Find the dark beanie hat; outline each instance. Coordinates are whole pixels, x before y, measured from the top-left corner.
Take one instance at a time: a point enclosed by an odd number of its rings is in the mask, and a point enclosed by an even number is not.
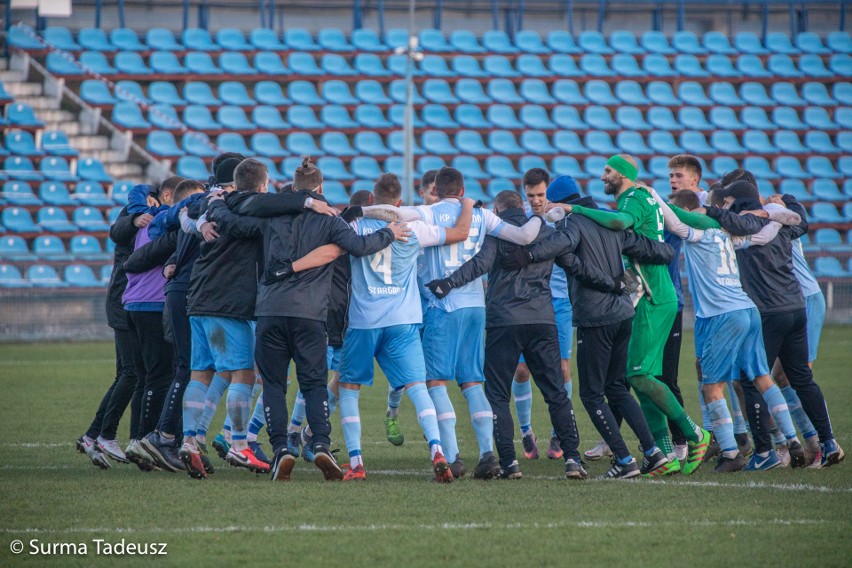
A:
[[[568,175],[563,175],[554,179],[548,186],[546,192],[546,197],[548,201],[556,203],[574,200],[580,197],[580,189],[574,178]]]
[[[293,185],[293,191],[308,190],[313,190],[323,183],[323,179],[321,171],[312,163],[309,156],[304,156],[301,166],[296,168]]]
[[[226,185],[230,185],[234,183],[234,171],[241,162],[242,160],[235,158],[228,158],[221,162],[215,170],[215,183],[221,186]]]

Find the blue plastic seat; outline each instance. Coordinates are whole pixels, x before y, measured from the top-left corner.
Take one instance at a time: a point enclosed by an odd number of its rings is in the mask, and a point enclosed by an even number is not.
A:
[[[599,105],[616,105],[620,102],[612,93],[609,86],[606,82],[599,80],[591,80],[586,83],[585,91],[585,95],[591,103]]]
[[[625,54],[636,55],[645,53],[645,49],[638,44],[636,38],[631,31],[617,30],[612,33],[609,43],[612,49],[620,53]]]
[[[731,60],[727,56],[715,54],[709,56],[706,61],[707,72],[712,76],[726,78],[736,78],[744,75],[749,76],[767,76],[764,69],[761,73],[762,65],[758,69],[759,60],[757,60],[758,64],[750,67],[746,65],[747,72],[742,69],[733,67]],[[744,55],[739,58],[756,58],[756,56],[748,55]]]
[[[713,106],[713,101],[707,97],[701,84],[694,81],[685,81],[680,83],[678,89],[678,96],[683,102],[683,104],[694,106]]]
[[[757,35],[752,32],[738,32],[735,37],[734,44],[735,48],[741,53],[759,55],[765,55],[771,52],[763,46]]]
[[[379,38],[374,30],[366,28],[354,29],[351,38],[351,42],[356,49],[360,51],[377,52],[383,52],[388,50],[388,47]]]
[[[252,45],[246,41],[245,37],[240,30],[233,28],[220,28],[216,34],[216,44],[225,51],[253,51]]]
[[[619,125],[627,129],[634,130],[649,130],[653,128],[645,119],[642,113],[638,108],[631,106],[621,106],[616,109],[615,120]]]
[[[453,47],[448,43],[442,31],[440,30],[427,28],[419,31],[419,45],[424,51],[441,53],[446,52],[453,51]]]
[[[599,31],[587,30],[582,32],[581,32],[578,38],[578,44],[581,49],[589,53],[596,54],[602,54],[606,55],[614,53],[614,51],[607,43],[604,37]]]
[[[213,41],[208,30],[197,28],[187,28],[182,33],[182,42],[187,50],[206,52],[218,52],[222,48]]]
[[[491,176],[497,178],[518,179],[523,175],[515,167],[512,161],[507,156],[497,156],[493,155],[486,158],[485,165],[485,171]]]
[[[676,142],[671,132],[659,130],[650,132],[647,138],[647,143],[655,152],[668,155],[673,155],[685,152],[684,151],[683,147]]]
[[[675,118],[670,108],[666,107],[651,107],[647,113],[647,120],[655,129],[662,130],[679,130],[684,128]]]
[[[17,206],[7,207],[2,208],[2,214],[0,214],[0,220],[5,228],[12,232],[23,233],[36,233],[41,232],[41,228],[33,222],[31,215],[27,210]]]
[[[463,155],[454,157],[452,163],[452,167],[461,171],[465,178],[479,179],[488,179],[489,175],[484,171],[482,169],[477,158],[470,156]]]
[[[341,182],[334,180],[328,180],[323,183],[323,194],[331,205],[345,205],[349,203],[349,196]]]
[[[584,121],[592,128],[600,130],[617,130],[619,127],[613,120],[608,108],[601,106],[589,106],[584,110],[583,117]]]
[[[396,28],[394,29],[390,29],[385,32],[384,44],[393,51],[398,48],[407,47],[409,40],[408,30],[400,28]]]
[[[155,73],[163,75],[181,75],[189,72],[189,69],[180,62],[175,54],[170,51],[155,51],[148,60],[151,65],[151,70]]]
[[[188,105],[183,112],[183,121],[186,126],[194,130],[207,131],[222,129],[222,125],[214,119],[209,108],[201,105]]]
[[[50,156],[42,159],[39,165],[39,170],[45,180],[50,180],[68,182],[77,181],[77,176],[71,173],[69,163],[65,158],[61,157]]]
[[[4,141],[6,149],[13,155],[28,156],[40,156],[45,155],[43,151],[36,147],[34,138],[30,132],[18,130],[11,130],[6,132]]]
[[[119,50],[126,51],[146,51],[150,48],[141,42],[135,30],[128,28],[117,28],[110,31],[110,43]]]
[[[519,117],[521,122],[528,127],[537,130],[553,130],[557,128],[556,124],[552,121],[546,110],[542,107],[538,105],[524,105],[520,110]]]
[[[121,127],[132,130],[137,129],[146,129],[151,128],[151,123],[145,119],[139,106],[131,102],[120,102],[113,107],[112,116],[112,122]]]
[[[358,156],[353,158],[350,164],[351,171],[354,177],[362,179],[375,180],[381,175],[381,170],[377,162],[374,158],[367,156]]]
[[[769,71],[766,69],[758,56],[751,54],[743,54],[737,60],[737,70],[746,77],[753,78],[767,78],[775,75],[784,76],[790,76],[785,73],[786,68],[783,65],[779,67],[773,68],[773,57],[779,57],[775,54],[769,59],[770,67]]]
[[[355,134],[353,141],[354,146],[358,153],[369,156],[386,156],[391,153],[389,149],[385,144],[382,138],[378,133],[370,131],[363,131]]]
[[[773,179],[778,179],[779,177],[775,169],[772,168],[766,158],[759,156],[747,156],[742,163],[742,168],[751,172],[756,178]]]
[[[748,130],[743,135],[742,142],[744,147],[751,152],[763,154],[772,154],[778,152],[778,148],[773,145],[764,131]]]
[[[356,105],[360,103],[359,99],[353,96],[350,91],[347,83],[340,80],[331,80],[323,83],[322,92],[322,96],[328,103],[340,105]]]
[[[276,107],[267,105],[260,105],[253,108],[251,120],[260,128],[268,130],[285,130],[292,127],[282,117],[279,111]]]
[[[772,84],[770,91],[773,100],[775,104],[789,106],[803,106],[808,103],[800,97],[796,88],[793,84],[786,82],[777,82]]]
[[[554,30],[549,32],[547,38],[547,46],[555,52],[561,54],[579,54],[583,52],[583,49],[578,46],[573,36],[565,30]]]
[[[505,78],[496,78],[488,82],[487,89],[488,94],[495,102],[506,104],[521,104],[526,101],[516,92],[514,82]],[[469,103],[474,101],[465,101]]]
[[[44,122],[37,118],[33,110],[29,105],[20,102],[6,106],[6,120],[9,126],[34,127],[44,127]]]
[[[241,130],[253,130],[257,126],[247,118],[245,111],[241,107],[230,105],[225,105],[218,109],[216,115],[217,120],[225,129],[238,131]]]
[[[528,130],[521,133],[520,143],[523,148],[529,152],[539,155],[549,155],[557,153],[557,149],[553,146],[545,133],[535,130]]]
[[[837,144],[842,150],[844,152],[848,154],[852,154],[852,132],[844,131],[837,134]]]
[[[680,134],[679,143],[689,154],[699,155],[714,154],[714,149],[707,142],[704,133],[693,131],[685,131]]]
[[[288,107],[286,120],[296,129],[307,130],[317,130],[325,128],[325,124],[317,119],[315,112],[310,107],[302,105],[293,105]]]
[[[712,159],[708,172],[711,172],[713,177],[720,178],[726,173],[740,167],[736,160],[728,156],[717,156]],[[667,166],[664,162],[662,166],[663,170],[667,170]],[[661,159],[665,160],[667,159],[663,158]]]
[[[516,63],[517,70],[516,75],[511,75],[501,74],[501,76],[515,76],[519,75],[525,77],[531,78],[540,77],[549,77],[553,75],[552,71],[545,66],[542,60],[538,55],[530,54],[522,54],[517,58]],[[492,72],[488,68],[488,63],[486,59],[486,71]],[[508,67],[511,68],[511,63]]]
[[[832,141],[829,135],[823,131],[810,131],[805,134],[805,144],[813,153],[820,154],[828,154],[837,153],[841,151]]]
[[[617,134],[615,142],[620,151],[634,155],[648,155],[653,153],[653,150],[647,146],[641,134],[633,131],[622,131]],[[597,151],[594,147],[592,151]]]
[[[831,54],[831,50],[825,47],[817,34],[812,32],[800,32],[796,39],[796,45],[802,52],[821,55]]]
[[[519,50],[511,41],[508,35],[504,32],[500,30],[487,30],[482,37],[482,44],[487,51],[499,54],[514,54],[519,52]]]
[[[178,92],[174,84],[166,81],[157,81],[149,84],[149,91],[150,99],[155,103],[172,105],[173,106],[182,106],[188,103]]]
[[[814,222],[835,223],[843,223],[847,220],[840,214],[835,206],[829,203],[821,202],[816,202],[811,207],[811,217]]]
[[[455,30],[450,34],[449,42],[453,49],[453,50],[469,54],[477,54],[484,53],[486,50],[479,42],[474,34],[468,30]]]
[[[173,106],[157,104],[149,107],[148,114],[148,120],[154,128],[166,130],[176,130],[184,127]]]
[[[810,177],[829,178],[834,179],[843,177],[840,173],[835,170],[829,158],[822,156],[809,156],[806,161],[805,169],[809,173]]]
[[[78,226],[70,222],[64,210],[56,207],[48,206],[38,210],[36,218],[39,225],[45,230],[49,232],[61,232],[78,231]]]
[[[17,26],[12,26],[8,31],[7,41],[9,45],[25,50],[40,50],[44,49],[42,44],[32,36],[38,35],[31,26],[21,24]]]
[[[153,70],[147,66],[140,54],[136,52],[118,52],[115,57],[114,62],[117,72],[132,75],[145,75],[152,74]]]
[[[831,56],[829,63],[829,70],[838,76],[847,78],[852,76],[852,57],[848,54],[836,54]]]
[[[283,51],[287,49],[287,46],[281,42],[278,36],[274,30],[263,28],[256,28],[251,30],[249,40],[252,46],[257,49],[263,51]]]
[[[170,157],[182,156],[186,153],[177,146],[174,136],[171,132],[163,131],[154,131],[148,134],[146,145],[146,149],[155,156]]]
[[[319,106],[326,103],[317,93],[313,82],[299,80],[290,82],[288,86],[288,95],[291,100],[298,105]]]
[[[111,44],[105,32],[98,28],[82,28],[78,34],[78,42],[83,49],[95,51],[108,52],[114,52],[118,49]]]
[[[258,104],[248,93],[244,83],[236,81],[228,81],[220,84],[218,90],[218,95],[222,102],[227,105],[244,106],[252,106]]]
[[[32,286],[32,284],[24,278],[20,271],[16,266],[8,264],[0,264],[0,288],[27,288]]]
[[[729,155],[736,155],[745,154],[747,150],[744,146],[742,146],[736,136],[732,132],[724,130],[717,130],[711,133],[710,143],[718,152]]]
[[[521,30],[516,33],[514,39],[514,43],[521,51],[532,54],[547,54],[551,53],[552,49],[544,44],[538,32],[533,30]]]
[[[455,70],[448,68],[445,60],[442,56],[434,55],[426,55],[420,63],[420,69],[423,74],[430,77],[439,77],[441,78],[454,77],[458,74]]]
[[[675,50],[682,54],[703,55],[708,53],[708,50],[699,42],[698,38],[693,32],[685,31],[679,31],[674,34],[672,44]]]
[[[743,84],[740,89],[740,93],[746,104],[757,106],[767,106],[774,107],[775,103],[772,98],[769,97],[764,87],[761,83],[749,82]]]
[[[478,106],[467,104],[462,104],[455,108],[455,119],[463,128],[482,129],[489,129],[493,128],[493,124],[483,116],[482,111]]]
[[[113,181],[112,177],[107,174],[102,163],[98,160],[92,158],[78,159],[77,166],[77,174],[82,180],[96,181],[104,183],[110,183]]]
[[[766,36],[766,46],[767,50],[755,54],[762,55],[769,53],[788,55],[797,55],[801,52],[800,49],[792,44],[787,33],[773,32],[769,32]]]
[[[129,192],[135,184],[135,182],[127,180],[118,180],[113,183],[111,193],[112,197],[115,202],[121,205],[126,205],[128,201]]]
[[[429,104],[424,107],[422,113],[423,120],[429,127],[441,129],[454,129],[459,127],[459,124],[454,120],[445,106],[434,104]]]
[[[781,152],[795,154],[808,152],[808,148],[803,145],[796,133],[788,130],[780,130],[775,132],[774,137],[774,143]]]
[[[529,169],[538,168],[547,170],[547,165],[545,161],[541,156],[535,155],[524,155],[518,161],[519,169],[524,172],[531,170]]]
[[[779,193],[793,195],[798,201],[803,202],[814,201],[814,196],[807,191],[804,181],[797,179],[782,179],[779,184]]]
[[[694,55],[686,54],[680,54],[675,57],[674,64],[675,71],[682,76],[693,78],[702,78],[709,77],[710,73],[702,67],[701,63]],[[708,65],[712,56],[707,59]]]
[[[553,144],[560,153],[571,155],[584,155],[589,153],[589,149],[582,142],[576,132],[567,130],[557,130],[553,137]]]
[[[813,181],[812,190],[816,199],[827,201],[843,201],[847,199],[840,191],[836,183],[832,179],[818,178]]]
[[[624,54],[616,54],[611,61],[613,71],[618,75],[625,77],[644,77],[648,75],[648,72],[641,68],[639,66],[636,60],[632,55]]]
[[[278,136],[272,133],[266,132],[260,132],[252,135],[250,141],[249,145],[255,155],[256,154],[272,158],[281,158],[290,154],[282,148]]]
[[[742,106],[744,102],[737,92],[734,86],[729,83],[712,83],[708,91],[708,94],[713,103],[724,106]]]
[[[203,180],[208,176],[208,170],[203,160],[197,156],[183,156],[178,159],[176,166],[176,171],[177,175],[190,179]]]
[[[288,75],[292,72],[284,63],[279,55],[273,52],[258,52],[255,57],[254,61],[255,67],[260,74],[278,76]]]
[[[584,105],[589,104],[589,100],[582,94],[576,81],[570,80],[558,80],[553,84],[552,93],[558,102],[570,105]]]
[[[127,101],[139,104],[151,104],[152,102],[144,93],[142,87],[138,82],[130,80],[121,80],[115,84],[114,89],[116,98],[120,101]]]
[[[489,107],[486,114],[487,119],[493,123],[496,128],[512,130],[525,128],[524,126],[516,117],[514,111],[509,105],[497,104]]]
[[[522,75],[519,71],[515,69],[506,57],[499,55],[490,55],[485,58],[483,67],[488,74],[497,77],[506,77],[513,78]],[[526,56],[529,57],[536,57],[534,56]]]
[[[455,95],[447,82],[441,79],[427,79],[423,85],[423,95],[428,101],[439,104],[456,104],[460,102],[459,98]]]
[[[360,53],[355,56],[354,63],[354,67],[358,74],[374,77],[387,77],[393,74],[387,69],[386,69],[383,62],[376,53]]]
[[[595,53],[584,54],[580,59],[579,69],[585,74],[592,77],[612,77],[617,74],[611,69],[610,69],[602,55]]]
[[[395,80],[390,83],[388,94],[393,101],[402,104],[406,104],[407,100],[407,86],[404,80]],[[426,100],[419,93],[416,85],[412,85],[412,93],[413,103],[416,105],[425,104]],[[471,80],[478,86],[478,82]]]
[[[646,74],[655,77],[673,77],[678,75],[678,72],[671,68],[668,60],[665,56],[658,54],[649,54],[643,57],[643,69]]]
[[[552,161],[550,171],[555,175],[570,175],[578,179],[584,179],[588,177],[587,173],[583,171],[578,162],[577,159],[571,156],[556,156]]]
[[[324,153],[335,156],[354,156],[358,154],[356,150],[352,148],[346,135],[340,132],[323,132],[320,137],[320,147]],[[306,152],[300,152],[301,155]],[[290,143],[288,138],[288,144]]]
[[[222,104],[222,101],[214,95],[208,83],[199,81],[186,83],[183,90],[183,95],[188,103],[205,106],[218,106]]]
[[[833,106],[837,104],[837,101],[831,96],[823,83],[815,82],[807,82],[802,87],[802,97],[809,104],[820,106]]]
[[[783,177],[787,177],[801,179],[812,177],[806,171],[802,169],[801,164],[797,158],[790,156],[778,156],[775,161],[775,170]]]
[[[619,153],[619,148],[614,145],[609,134],[605,132],[597,131],[588,131],[584,137],[584,145],[592,152],[598,154],[604,154],[609,155]]]
[[[339,54],[333,53],[329,54],[326,54],[321,57],[320,66],[326,74],[334,76],[353,76],[358,74],[356,70],[352,68],[344,57]]]
[[[832,120],[825,108],[819,107],[806,107],[803,116],[804,122],[813,128],[825,130],[835,129],[839,126]],[[840,114],[839,109],[838,109],[838,117]]]
[[[852,178],[852,157],[846,155],[841,157],[838,161],[838,168],[840,172],[841,177]]]
[[[149,49],[163,51],[183,51],[184,47],[176,40],[173,34],[170,30],[163,28],[152,28],[146,31],[145,42]]]
[[[27,181],[42,181],[42,175],[36,171],[32,161],[28,157],[20,156],[7,156],[4,161],[3,169],[7,177],[14,180]]]
[[[526,79],[521,82],[519,92],[520,96],[530,103],[537,104],[555,104],[557,101],[551,95],[545,83],[539,79]]]
[[[645,31],[641,37],[640,43],[642,48],[649,53],[664,55],[673,55],[678,52],[670,46],[667,38],[661,31]]]
[[[223,70],[215,64],[210,54],[206,52],[193,51],[186,54],[184,61],[185,66],[190,70],[188,72],[203,75],[216,75],[223,74]]]
[[[630,80],[616,82],[614,91],[615,97],[625,104],[630,105],[648,105],[651,101],[647,98],[638,82]]]
[[[28,183],[21,181],[8,181],[3,184],[2,189],[5,201],[12,205],[21,206],[31,206],[42,205],[42,200],[33,193]]]
[[[117,73],[118,69],[109,63],[104,53],[95,51],[87,51],[80,54],[79,59],[80,64],[86,69],[102,75],[113,75]],[[77,74],[82,73],[78,67],[74,66],[75,71],[73,72],[69,69],[67,74]],[[50,59],[52,54],[48,54],[48,63]],[[138,56],[139,54],[132,54]],[[71,65],[69,62],[67,65]]]
[[[802,122],[796,110],[789,107],[776,107],[772,112],[772,120],[778,128],[792,130],[803,130],[809,127],[806,124]]]
[[[254,88],[254,97],[261,105],[280,106],[292,104],[292,102],[283,92],[279,83],[274,81],[261,81],[256,84]]]
[[[80,51],[82,48],[74,39],[72,34],[68,28],[62,27],[47,27],[42,34],[44,41],[52,46],[65,51]]]
[[[91,268],[87,265],[75,264],[65,266],[64,275],[64,280],[70,287],[102,287],[105,285],[100,279],[96,278]]]
[[[766,130],[775,129],[775,127],[767,116],[765,110],[760,107],[745,107],[742,111],[742,120],[745,125],[751,129]]]
[[[548,61],[548,66],[554,75],[561,77],[583,77],[586,73],[578,68],[574,59],[568,55],[562,54],[555,54],[550,57]]]
[[[355,96],[361,102],[371,104],[391,104],[393,101],[385,93],[380,83],[373,80],[362,80],[355,84]]]
[[[44,204],[56,206],[67,206],[75,203],[72,199],[65,183],[52,181],[40,183],[39,192],[39,198]],[[8,192],[5,186],[3,191]],[[20,183],[18,182],[6,182],[9,183]]]
[[[79,75],[83,74],[83,70],[75,63],[67,59],[57,52],[49,52],[46,57],[45,66],[48,71],[55,75]],[[103,61],[111,71],[107,73],[114,73],[115,71],[106,61],[104,57]],[[80,64],[84,63],[81,55]]]
[[[504,178],[494,178],[489,180],[487,185],[486,192],[490,198],[496,197],[501,191],[516,191],[516,187],[511,180]]]
[[[714,126],[707,121],[704,111],[696,107],[682,107],[678,112],[678,120],[680,123],[693,130],[704,131],[713,130]]]
[[[648,84],[646,91],[647,96],[654,104],[668,106],[676,106],[682,104],[682,101],[674,94],[670,83],[661,81],[653,81]]]
[[[399,130],[394,130],[387,137],[387,144],[392,153],[400,155],[404,154],[405,140],[404,142],[403,132]],[[418,139],[414,138],[413,151],[416,156],[424,153],[424,151],[418,143]]]
[[[488,145],[493,151],[508,155],[518,155],[523,153],[523,149],[518,145],[514,135],[510,132],[503,130],[492,130],[488,136]]]
[[[320,45],[315,42],[310,32],[302,28],[288,28],[284,33],[284,41],[289,48],[296,51],[315,51],[320,49]]]
[[[115,204],[112,199],[108,197],[103,187],[100,183],[91,181],[84,181],[78,183],[75,187],[74,194],[74,198],[84,205],[91,207],[103,207],[112,206]]]
[[[826,44],[831,51],[841,53],[852,53],[852,41],[848,32],[842,31],[833,31],[828,34]]]
[[[427,130],[422,134],[421,145],[426,152],[439,155],[454,155],[460,152],[452,143],[445,132],[436,130]]]
[[[217,136],[216,141],[216,146],[223,152],[233,152],[245,155],[251,155],[252,151],[247,146],[244,138],[241,134],[230,132],[226,132]]]
[[[219,58],[219,63],[224,73],[234,75],[254,75],[258,74],[258,70],[251,66],[247,59],[245,54],[240,52],[223,52]]]
[[[795,78],[804,76],[801,70],[797,69],[789,55],[775,53],[768,58],[767,65],[767,70],[762,74],[752,74],[748,76],[761,77],[772,77],[774,76],[786,78]],[[755,58],[758,56],[750,56]]]
[[[20,261],[27,260],[33,260],[37,257],[30,252],[27,243],[22,237],[15,235],[4,235],[0,240],[0,258]]]
[[[805,76],[819,78],[830,78],[834,76],[834,73],[830,70],[826,68],[821,57],[814,54],[804,54],[799,59],[799,69]]]
[[[703,46],[711,53],[726,55],[736,54],[737,50],[730,45],[727,35],[717,31],[708,31],[703,36]]]
[[[75,256],[79,258],[94,260],[103,260],[107,259],[112,255],[105,255],[98,239],[89,235],[74,235],[69,242],[69,251]]]

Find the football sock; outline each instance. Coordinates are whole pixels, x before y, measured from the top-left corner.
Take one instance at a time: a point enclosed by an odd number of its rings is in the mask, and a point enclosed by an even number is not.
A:
[[[430,449],[431,456],[433,459],[437,451],[443,452],[441,445],[441,435],[435,406],[426,385],[422,383],[413,385],[409,385],[405,390],[409,398],[413,403],[419,424],[428,442]]]
[[[297,390],[292,412],[290,425],[288,431],[291,432],[299,432],[306,416],[305,400],[300,390]]]
[[[449,398],[446,386],[436,386],[428,389],[428,393],[433,402],[437,417],[441,444],[445,450],[444,454],[448,462],[453,463],[458,455],[458,447],[455,429],[456,421],[456,415],[452,404]]]
[[[657,446],[667,455],[674,452],[666,417],[657,407],[652,400],[642,392],[637,389],[636,394],[640,404],[642,411],[645,416],[648,427],[654,439]]]
[[[628,384],[634,388],[640,397],[640,402],[652,433],[660,446],[663,447],[657,434],[664,428],[668,429],[668,422],[666,418],[671,419],[681,430],[688,441],[695,442],[699,441],[700,431],[685,411],[669,388],[663,383],[650,375],[640,375],[627,378]],[[657,414],[649,410],[652,405],[657,408]],[[666,436],[671,444],[670,435]]]
[[[734,430],[735,434],[743,434],[748,432],[748,425],[742,411],[739,398],[733,386],[732,381],[728,381],[728,388],[729,398],[731,402],[731,406]]]
[[[232,443],[232,429],[231,418],[227,413],[224,422],[223,427],[221,432],[226,441],[230,444]]]
[[[249,419],[249,409],[251,405],[251,398],[252,388],[249,384],[233,383],[229,386],[226,402],[226,406],[231,423],[232,429],[232,444],[234,449],[238,452],[247,448],[247,430]]]
[[[386,416],[390,418],[394,418],[398,416],[398,409],[405,389],[402,387],[398,389],[395,389],[389,385],[387,401],[387,409]]]
[[[698,400],[702,417],[703,427],[705,430],[712,431],[712,424],[704,397],[702,388],[702,384],[699,380],[698,385]]]
[[[251,394],[252,400],[256,400],[254,399],[259,396],[262,390],[262,383],[257,380],[257,378],[256,377],[256,381],[252,387],[252,391]]]
[[[809,438],[817,435],[813,425],[802,407],[801,401],[792,386],[788,385],[780,390],[786,402],[792,419],[804,438]]]
[[[723,451],[731,451],[736,452],[738,446],[734,436],[733,423],[726,401],[723,399],[712,401],[707,404],[707,410],[711,418],[711,422],[714,434],[719,445]]]
[[[468,403],[471,420],[477,440],[480,459],[485,453],[493,451],[493,440],[494,418],[492,409],[485,395],[483,387],[480,383],[476,385],[466,388],[462,392]]]
[[[206,390],[205,405],[202,413],[198,421],[197,430],[199,438],[205,438],[211,421],[222,397],[231,382],[216,373],[213,378],[209,386]]]
[[[791,415],[785,399],[778,386],[774,384],[762,393],[763,397],[767,404],[777,427],[788,441],[793,441],[797,439],[796,431],[792,421]]]
[[[532,397],[531,380],[520,383],[513,379],[511,388],[519,424],[522,433],[526,434],[531,431],[531,417]]]
[[[196,380],[191,380],[187,386],[183,398],[182,410],[183,433],[185,438],[194,438],[197,434],[197,426],[199,419],[205,407],[205,397],[208,390],[208,386],[201,382]]]
[[[247,442],[254,442],[257,440],[258,434],[265,424],[265,420],[263,398],[263,393],[262,390],[255,403],[254,410],[249,423],[247,437]]]
[[[786,444],[787,440],[781,430],[776,427],[771,429],[771,437],[773,445],[777,447]]]
[[[360,390],[356,390],[345,388],[341,388],[339,392],[339,398],[340,416],[344,439],[350,460],[350,464],[352,468],[362,464],[361,451],[361,422],[359,412],[359,398]]]

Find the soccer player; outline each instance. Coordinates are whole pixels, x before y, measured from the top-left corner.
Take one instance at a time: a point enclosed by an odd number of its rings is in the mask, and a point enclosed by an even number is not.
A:
[[[555,316],[558,336],[562,371],[566,393],[570,399],[572,390],[570,363],[573,337],[572,308],[568,293],[568,285],[566,273],[560,266],[554,264],[551,275],[550,288]],[[525,457],[529,459],[537,459],[539,455],[537,440],[530,423],[532,402],[532,394],[529,370],[522,356],[517,368],[512,384],[512,393],[521,431]],[[529,210],[527,214],[544,216],[549,202],[547,197],[549,174],[541,168],[533,168],[524,173],[523,184]],[[559,459],[563,457],[560,441],[552,430],[547,453],[549,459]],[[546,221],[550,227],[554,226],[553,222]],[[573,179],[563,176],[562,180]]]
[[[755,454],[749,463],[738,450],[731,417],[723,393],[724,383],[734,380],[752,380],[766,401],[772,415],[783,430],[787,443],[796,454],[804,455],[795,433],[788,408],[780,391],[769,375],[759,316],[756,306],[742,289],[734,248],[762,245],[774,239],[781,225],[774,222],[762,228],[754,237],[734,239],[715,222],[706,216],[686,212],[700,208],[699,200],[693,192],[682,190],[671,194],[672,204],[683,206],[687,211],[673,210],[651,188],[650,193],[661,207],[668,230],[684,239],[686,265],[696,312],[695,337],[697,354],[702,370],[702,392],[714,433],[722,452],[714,472],[732,472],[744,469],[770,469],[781,463],[772,449],[764,456]],[[788,217],[787,223],[792,225],[800,222],[799,216],[784,209],[777,217]]]
[[[659,330],[671,330],[677,311],[677,297],[666,266],[632,262],[628,268],[636,274],[643,287],[643,292],[637,303],[628,353],[627,381],[636,391],[649,426],[658,446],[671,458],[675,453],[669,433],[667,418],[672,420],[683,432],[689,447],[686,463],[682,466],[676,458],[654,472],[655,477],[681,471],[687,475],[697,470],[701,464],[710,440],[710,434],[693,422],[669,388],[654,377],[662,373],[662,357],[667,335],[660,334]],[[572,211],[590,218],[608,228],[617,230],[632,228],[636,233],[663,242],[663,218],[659,207],[647,191],[636,186],[637,166],[635,159],[628,155],[615,155],[608,160],[601,178],[605,184],[605,193],[615,196],[619,212],[608,212],[576,206]],[[565,205],[566,212],[571,212],[573,206]]]
[[[845,456],[834,436],[823,394],[815,381],[808,361],[806,308],[801,288],[792,270],[792,241],[808,231],[805,211],[791,195],[785,195],[780,198],[786,206],[800,215],[802,222],[799,226],[782,228],[777,237],[766,245],[738,250],[737,255],[744,289],[757,306],[761,316],[767,361],[779,359],[791,384],[799,397],[803,408],[811,421],[819,436],[822,468],[839,463]],[[748,228],[743,217],[737,214],[742,208],[735,202],[729,210],[709,206],[707,213],[733,235],[747,234]],[[759,203],[759,195],[754,185],[744,181],[739,181],[725,188],[727,196]],[[749,383],[742,384],[747,400],[753,396]],[[762,452],[772,443],[761,439]],[[746,404],[747,411],[751,411],[751,404]],[[756,447],[759,440],[755,437]]]
[[[423,174],[418,192],[423,200],[423,204],[427,206],[438,202],[440,198],[438,196],[435,190],[435,181],[438,171],[439,170],[428,170]]]
[[[454,478],[442,451],[435,407],[426,388],[426,370],[418,328],[422,320],[419,293],[416,281],[416,264],[421,248],[466,240],[470,228],[473,200],[464,200],[462,212],[454,226],[448,228],[417,222],[408,224],[414,235],[406,242],[398,241],[372,255],[352,259],[352,292],[349,316],[349,328],[342,353],[340,384],[340,407],[342,427],[351,465],[343,481],[366,479],[361,450],[361,432],[358,399],[361,386],[372,385],[375,357],[392,387],[404,387],[414,405],[418,420],[429,445],[435,479],[440,482],[451,482]],[[373,192],[376,203],[399,206],[402,188],[395,174],[383,174],[376,183]],[[373,219],[362,219],[353,223],[358,235],[369,235],[387,226],[387,222]]]
[[[581,464],[578,449],[579,438],[571,402],[564,388],[564,380],[558,350],[558,338],[550,289],[553,260],[515,268],[506,268],[502,261],[516,252],[526,255],[526,250],[491,237],[486,240],[477,254],[449,276],[426,284],[439,300],[455,289],[460,288],[488,273],[488,288],[486,296],[485,390],[494,413],[494,436],[499,456],[499,477],[516,480],[522,476],[514,448],[514,426],[509,406],[513,374],[522,353],[548,406],[553,425],[565,457],[565,476],[570,479],[586,479],[588,474]],[[518,192],[507,190],[498,194],[494,201],[494,210],[504,222],[519,226],[528,221]],[[544,227],[536,242],[555,232],[548,227]]]

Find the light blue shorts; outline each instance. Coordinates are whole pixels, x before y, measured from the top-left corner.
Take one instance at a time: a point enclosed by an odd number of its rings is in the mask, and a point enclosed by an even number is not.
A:
[[[417,325],[407,324],[375,329],[349,329],[342,349],[340,379],[342,383],[365,385],[369,386],[373,384],[375,358],[394,390],[416,382],[426,382],[426,371],[422,346]]]
[[[807,325],[808,355],[808,362],[812,362],[816,360],[822,330],[825,318],[826,310],[826,302],[823,294],[821,291],[805,298],[806,303]]]
[[[218,372],[251,369],[255,367],[254,355],[256,322],[251,320],[209,316],[190,316],[191,334],[191,370],[200,371],[212,369]]]
[[[484,362],[485,308],[464,308],[449,312],[436,308],[431,308],[427,311],[424,324],[423,351],[426,363],[426,380],[449,380],[456,379],[459,384],[470,382],[484,382],[483,366]]]
[[[757,308],[749,308],[730,312],[707,318],[696,318],[695,327],[695,338],[696,354],[700,361],[703,383],[710,384],[741,379],[741,373],[750,380],[769,373],[763,339],[761,319]]]
[[[569,298],[559,298],[553,297],[552,302],[554,310],[557,330],[560,355],[560,359],[571,359],[572,355],[573,334],[574,330],[572,319],[573,313],[573,309]],[[519,359],[519,363],[526,363],[522,353]]]
[[[341,357],[343,348],[341,347],[333,347],[329,345],[327,348],[327,364],[329,371],[340,371]]]

